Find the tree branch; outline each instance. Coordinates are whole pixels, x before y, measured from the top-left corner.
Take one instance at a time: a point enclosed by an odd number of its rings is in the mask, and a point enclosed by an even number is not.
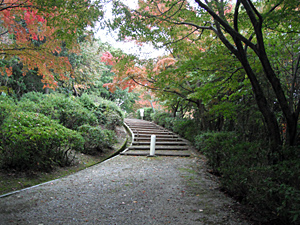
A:
[[[163,46],[167,46],[167,45],[176,43],[186,38],[198,30],[199,29],[196,29],[194,30],[185,36],[181,38],[174,41],[169,42],[164,44]]]
[[[207,5],[201,2],[201,0],[195,0],[195,1],[199,6],[207,11],[218,23],[224,27],[225,31],[229,33],[231,36],[239,39],[246,44],[256,52],[257,50],[255,44],[254,44],[245,37],[235,30],[225,21],[218,15]]]
[[[274,11],[283,1],[284,0],[281,0],[278,4],[274,5],[269,11],[268,14]]]
[[[220,39],[224,44],[232,53],[238,57],[238,52],[235,46],[232,45],[229,41],[224,35],[222,31],[219,23],[217,21],[216,26],[217,29],[212,28],[214,29],[213,30]]]
[[[260,14],[256,9],[252,3],[251,0],[240,0],[242,3],[252,24],[255,31],[255,32],[257,39],[258,48],[264,48],[264,45],[262,31],[261,32],[263,20],[261,15]],[[254,51],[256,51],[259,56],[259,53],[256,47],[255,47]],[[258,19],[257,21],[256,17],[257,15]]]
[[[154,90],[162,91],[175,94],[182,98],[183,99],[190,102],[197,104],[197,101],[194,101],[190,99],[186,98],[187,97],[183,95],[176,91],[163,89],[156,88],[147,86],[137,81],[132,77],[131,79],[137,84],[141,86],[145,87],[149,89]]]
[[[4,5],[8,5],[8,6],[0,8],[0,11],[3,11],[9,9],[21,7],[25,7],[28,8],[32,6],[29,5],[24,5],[29,1],[27,0],[22,3],[17,4],[13,3],[12,2],[9,6],[6,2],[5,4],[3,2],[5,1],[3,0],[2,1],[0,5]]]
[[[241,3],[240,0],[237,0],[236,7],[235,5],[234,20],[234,28],[238,33],[238,14],[240,13],[238,13],[240,6]]]
[[[0,34],[0,36],[4,35],[4,34],[8,33],[8,30]]]
[[[157,3],[156,2],[156,6],[158,10],[161,14],[158,16],[162,16],[166,14],[174,8],[179,2],[175,2],[169,9],[164,12],[162,12],[159,8]],[[179,8],[171,15],[166,18],[169,19],[175,15],[183,8],[184,2],[183,0]]]
[[[299,99],[296,109],[295,114],[297,118],[299,117],[300,109],[300,101]]]

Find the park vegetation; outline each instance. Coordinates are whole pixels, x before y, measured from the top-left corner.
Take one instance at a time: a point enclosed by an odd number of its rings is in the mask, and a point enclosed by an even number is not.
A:
[[[259,221],[274,224],[300,224],[300,218],[300,134],[299,116],[300,108],[300,57],[299,50],[300,44],[299,1],[293,0],[238,0],[234,1],[218,0],[196,0],[192,1],[178,0],[146,1],[140,0],[137,7],[132,9],[119,1],[115,1],[114,19],[107,20],[107,25],[112,29],[118,29],[120,40],[131,39],[141,44],[151,43],[158,48],[164,48],[168,54],[162,57],[145,61],[128,57],[116,59],[115,69],[117,77],[107,86],[113,91],[114,87],[141,86],[150,90],[165,109],[161,111],[145,108],[145,119],[151,120],[179,134],[192,142],[207,158],[212,173],[219,176],[222,189],[238,200],[255,208],[261,215]]]
[[[80,153],[96,155],[110,150],[116,141],[116,127],[122,125],[124,117],[124,111],[130,112],[135,101],[136,94],[117,88],[114,93],[110,93],[102,84],[112,82],[113,76],[109,59],[112,51],[115,55],[122,53],[120,51],[95,39],[91,30],[103,14],[102,8],[104,1],[92,1],[86,0],[72,1],[16,0],[5,0],[0,2],[0,74],[0,171],[35,172],[51,171],[57,167],[71,166],[74,162],[74,157]]]
[[[274,224],[300,224],[300,127],[299,123],[300,103],[300,29],[299,16],[300,4],[298,0],[189,0],[162,0],[138,1],[138,7],[131,9],[120,1],[108,1],[114,3],[111,20],[102,20],[102,25],[113,30],[117,29],[121,40],[132,40],[139,44],[150,43],[157,48],[164,48],[168,54],[157,59],[141,60],[94,39],[92,29],[104,14],[102,8],[106,1],[90,0],[67,1],[63,0],[5,0],[0,2],[0,160],[0,169],[19,171],[50,171],[57,166],[68,166],[74,162],[74,153],[96,154],[110,148],[115,141],[115,128],[123,123],[124,112],[132,112],[138,95],[144,96],[150,107],[145,108],[145,119],[153,121],[179,134],[190,141],[206,157],[211,172],[219,177],[222,190],[240,201],[256,209],[260,216],[258,221]],[[163,108],[158,110],[157,100]]]

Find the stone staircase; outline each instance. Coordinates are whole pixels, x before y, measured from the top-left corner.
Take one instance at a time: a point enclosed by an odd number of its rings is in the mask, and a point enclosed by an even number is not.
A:
[[[181,138],[176,134],[166,129],[151,122],[137,119],[125,119],[125,125],[131,130],[132,134],[132,145],[123,152],[120,155],[142,156],[148,156],[150,153],[150,147],[151,135],[156,135],[155,156],[176,156],[189,157],[191,154],[187,141]]]

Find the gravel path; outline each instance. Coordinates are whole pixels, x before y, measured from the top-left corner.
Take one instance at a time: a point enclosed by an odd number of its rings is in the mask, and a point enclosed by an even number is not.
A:
[[[30,224],[43,225],[54,224],[99,224],[103,225],[124,224],[136,225],[147,224],[180,224],[184,225],[193,224],[249,224],[231,209],[235,202],[217,190],[217,185],[206,171],[204,162],[198,157],[181,158],[177,157],[148,157],[116,156],[116,157],[72,175],[35,187],[28,189],[0,199],[0,224]]]

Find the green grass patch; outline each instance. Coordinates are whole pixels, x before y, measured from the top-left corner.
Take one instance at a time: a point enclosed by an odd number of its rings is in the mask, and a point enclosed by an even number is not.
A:
[[[197,174],[198,172],[192,169],[186,168],[179,168],[177,169],[184,172],[188,172],[192,174]]]

